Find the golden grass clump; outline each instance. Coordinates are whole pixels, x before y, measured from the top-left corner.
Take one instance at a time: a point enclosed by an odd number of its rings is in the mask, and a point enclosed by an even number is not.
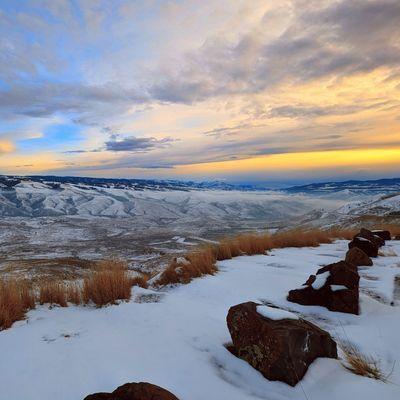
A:
[[[0,282],[0,330],[6,329],[12,326],[12,324],[16,321],[24,319],[26,311],[35,308],[35,301],[34,294],[30,286],[25,281],[9,280],[2,280]]]
[[[82,286],[77,283],[69,283],[67,287],[66,288],[66,298],[68,303],[71,303],[75,305],[79,305],[82,304]]]
[[[111,261],[103,261],[98,264],[91,275],[84,279],[83,289],[82,292],[83,302],[86,303],[92,302],[99,307],[109,304],[115,304],[117,300],[129,300],[131,296],[131,280],[129,277],[126,263],[119,261],[109,260]]]
[[[140,276],[131,277],[130,280],[131,286],[139,286],[139,287],[147,289],[148,287],[148,276],[142,275]]]
[[[379,361],[370,356],[365,355],[360,352],[354,345],[340,345],[344,355],[344,362],[341,363],[346,369],[357,375],[358,375],[378,380],[385,382],[390,375],[384,375],[381,370],[379,365]]]
[[[217,271],[216,264],[215,266],[216,259],[214,251],[214,246],[208,245],[209,246],[204,246],[195,251],[188,253],[185,257],[186,261],[185,263],[179,262],[175,258],[161,275],[156,284],[162,285],[180,283],[189,283],[194,278],[196,278],[206,274],[212,275]]]
[[[58,305],[62,307],[68,307],[67,300],[67,289],[65,284],[57,282],[51,281],[49,282],[45,282],[40,285],[39,290],[39,302],[41,305],[45,304]]]

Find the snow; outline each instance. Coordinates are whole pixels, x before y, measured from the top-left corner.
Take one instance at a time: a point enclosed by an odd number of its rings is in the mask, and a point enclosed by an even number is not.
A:
[[[179,264],[187,265],[191,263],[185,258],[183,257],[179,257],[176,259],[176,263]]]
[[[298,316],[288,311],[277,308],[265,306],[257,306],[256,309],[259,314],[269,319],[274,320],[291,319],[298,320]]]
[[[318,290],[322,288],[325,284],[327,279],[330,275],[330,273],[329,271],[318,274],[317,273],[315,281],[312,284],[313,289]]]
[[[330,285],[331,290],[334,291],[339,291],[349,289],[346,286],[342,285]]]
[[[400,330],[400,304],[394,294],[394,277],[400,274],[400,258],[394,256],[374,258],[374,266],[360,269],[360,300],[361,312],[360,316],[331,312],[322,307],[300,305],[286,301],[288,291],[298,286],[321,266],[344,259],[348,241],[340,241],[315,248],[273,250],[267,255],[234,258],[219,263],[219,273],[195,280],[189,284],[156,291],[134,288],[131,302],[99,309],[88,307],[49,308],[42,306],[29,313],[28,320],[16,323],[11,329],[0,332],[0,400],[80,400],[90,393],[113,390],[125,382],[148,381],[166,388],[182,400],[279,400],[304,399],[321,400],[353,399],[374,400],[379,399],[394,400],[399,398],[400,370],[400,343],[397,335]],[[363,352],[380,360],[383,372],[393,371],[387,384],[371,379],[354,375],[343,367],[340,360],[319,358],[311,366],[300,384],[293,388],[283,383],[269,381],[244,361],[235,357],[223,346],[231,340],[226,324],[226,317],[229,307],[245,301],[252,301],[286,310],[329,331],[335,340],[350,342]],[[384,248],[400,253],[400,242],[391,241]]]

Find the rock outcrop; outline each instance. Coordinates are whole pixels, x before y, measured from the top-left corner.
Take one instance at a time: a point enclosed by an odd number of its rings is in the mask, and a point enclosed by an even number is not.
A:
[[[371,259],[364,251],[357,247],[353,247],[347,251],[345,259],[345,262],[357,266],[372,266],[373,264],[372,260]]]
[[[289,291],[288,300],[303,305],[316,305],[323,306],[332,311],[342,312],[346,313],[359,314],[359,277],[356,266],[340,260],[340,262],[328,265],[319,269],[316,275],[311,275],[302,288]]]
[[[168,391],[158,386],[149,383],[142,382],[138,383],[128,383],[123,385],[119,387],[111,393],[97,393],[86,396],[84,400],[179,400],[177,397]]]
[[[231,307],[227,317],[227,322],[233,343],[232,350],[239,357],[246,361],[256,369],[262,373],[264,377],[270,380],[278,380],[294,386],[300,381],[305,374],[309,366],[316,358],[321,357],[337,358],[337,347],[330,334],[311,323],[298,318],[293,314],[284,311],[280,316],[280,310],[273,309],[252,302],[248,302]]]

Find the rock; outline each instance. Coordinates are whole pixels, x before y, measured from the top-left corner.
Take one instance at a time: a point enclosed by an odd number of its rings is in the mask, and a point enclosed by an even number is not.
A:
[[[372,230],[374,231],[370,231],[375,235],[378,236],[382,239],[386,241],[387,240],[391,240],[391,235],[390,231],[384,230]]]
[[[111,393],[96,393],[88,396],[83,400],[179,400],[177,397],[168,391],[162,388],[152,384],[143,382],[138,383],[128,383],[123,385],[119,387]]]
[[[394,240],[400,240],[400,235],[396,235],[394,238]]]
[[[353,247],[347,251],[345,259],[345,262],[357,266],[372,266],[373,264],[372,260],[371,259],[364,251],[357,247]]]
[[[355,236],[352,241],[348,244],[349,249],[356,247],[360,249],[370,257],[377,257],[378,255],[378,246],[373,242],[366,238],[362,237]]]
[[[359,311],[359,277],[356,266],[340,260],[340,262],[328,265],[318,270],[316,275],[311,275],[302,288],[289,291],[288,300],[303,305],[317,305],[326,307],[331,311],[349,313],[358,315]]]
[[[294,386],[303,378],[309,366],[316,358],[321,357],[337,358],[337,351],[336,344],[328,333],[310,322],[300,319],[283,318],[285,319],[269,318],[260,314],[257,310],[258,305],[252,301],[231,307],[227,317],[228,328],[233,341],[234,353],[262,373],[264,377],[270,380],[278,380]],[[262,306],[264,308],[271,309],[270,307]]]
[[[361,228],[360,232],[355,236],[360,237],[362,237],[368,239],[373,242],[379,247],[384,246],[385,244],[385,240],[379,236],[374,234],[373,232],[367,229],[363,228]]]

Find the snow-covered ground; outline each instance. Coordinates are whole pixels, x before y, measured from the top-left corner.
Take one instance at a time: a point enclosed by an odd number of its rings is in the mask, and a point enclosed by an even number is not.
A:
[[[168,290],[155,291],[135,288],[132,302],[100,309],[88,307],[48,308],[42,307],[29,313],[27,321],[18,322],[11,329],[0,332],[0,400],[80,400],[90,393],[101,391],[111,391],[123,383],[134,381],[148,381],[166,388],[183,400],[253,400],[257,399],[280,400],[306,399],[313,400],[353,399],[388,400],[400,398],[400,348],[400,303],[394,297],[394,277],[400,273],[400,246],[399,240],[390,242],[381,250],[388,255],[374,260],[374,266],[361,268],[361,316],[330,312],[322,307],[308,307],[286,302],[287,290],[299,287],[319,266],[343,259],[347,245],[346,240],[314,248],[276,250],[265,256],[240,257],[219,263],[220,272]],[[352,374],[343,367],[340,360],[318,359],[312,364],[303,380],[294,388],[279,382],[270,382],[246,363],[232,355],[224,346],[230,339],[225,320],[229,307],[245,301],[271,303],[313,322],[330,332],[337,341],[349,341],[362,351],[380,359],[383,371],[392,372],[388,384]]]

